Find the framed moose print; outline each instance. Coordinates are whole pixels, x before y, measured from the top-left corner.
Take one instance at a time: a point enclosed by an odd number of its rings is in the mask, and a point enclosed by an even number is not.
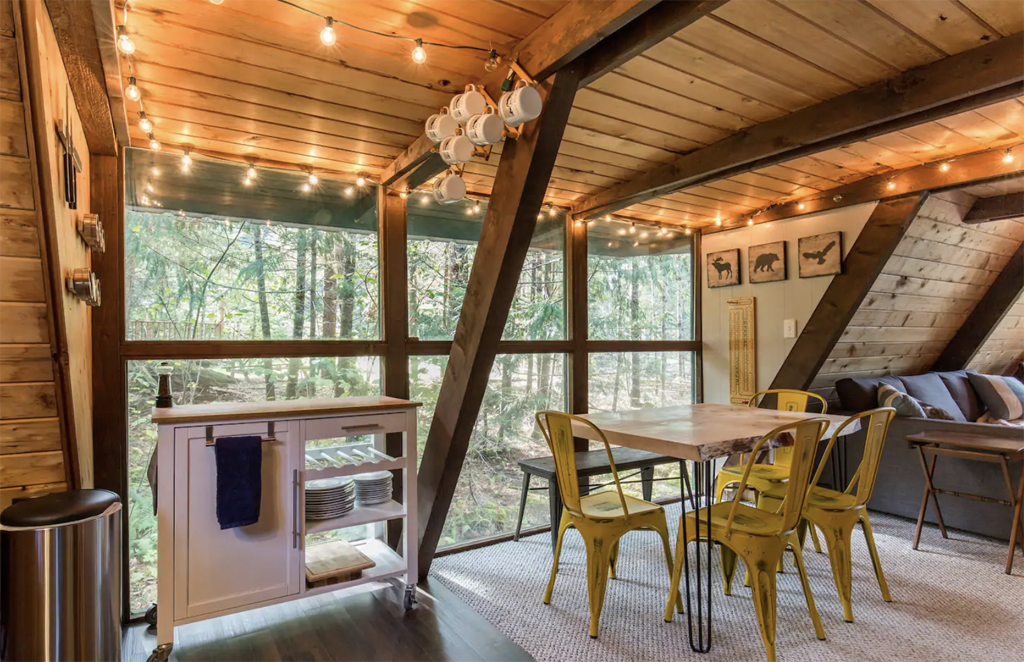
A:
[[[786,241],[780,241],[749,247],[748,252],[748,279],[750,283],[762,283],[786,280]]]
[[[806,278],[839,274],[842,272],[842,232],[832,232],[818,235],[800,238],[798,244],[799,278]]]
[[[731,249],[723,251],[708,253],[707,258],[707,270],[706,277],[709,288],[732,286],[740,284],[740,249]]]

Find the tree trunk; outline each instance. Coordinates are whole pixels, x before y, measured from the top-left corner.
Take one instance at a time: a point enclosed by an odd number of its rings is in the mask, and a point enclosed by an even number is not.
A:
[[[310,267],[309,292],[308,294],[309,302],[309,338],[313,339],[317,337],[316,328],[316,323],[317,317],[316,313],[317,275],[317,252],[318,234],[315,229],[310,229],[309,255]]]
[[[351,339],[353,332],[353,321],[355,297],[355,260],[354,249],[347,240],[343,240],[341,249],[342,255],[342,277],[339,283],[338,292],[340,298],[339,339]],[[354,381],[355,369],[355,361],[350,357],[340,357],[338,363],[340,380],[335,382],[334,391],[335,397],[341,397]]]
[[[631,328],[631,339],[635,341],[640,339],[639,287],[637,269],[633,268],[631,272],[630,310]],[[632,408],[640,408],[640,353],[633,352],[631,356],[631,368],[630,399]]]
[[[298,231],[296,266],[297,279],[294,294],[293,317],[293,339],[302,339],[304,327],[306,288],[306,260],[307,240],[306,229]],[[298,373],[301,362],[299,358],[290,358],[289,362],[286,395],[287,399],[294,399],[297,394]]]
[[[335,261],[338,255],[337,246],[334,246],[329,257],[325,262],[323,284],[324,291],[323,300],[322,336],[326,339],[332,339],[336,337],[337,317],[337,283],[335,267]],[[330,375],[325,363],[321,370],[321,378],[331,377],[333,382],[337,384],[337,374]]]
[[[261,227],[256,224],[251,225],[253,237],[255,260],[257,264],[257,287],[261,329],[263,339],[268,341],[271,337],[271,330],[266,288],[264,253],[264,247]],[[263,360],[265,388],[265,396],[267,400],[276,400],[275,386],[273,378],[273,360],[268,358]]]

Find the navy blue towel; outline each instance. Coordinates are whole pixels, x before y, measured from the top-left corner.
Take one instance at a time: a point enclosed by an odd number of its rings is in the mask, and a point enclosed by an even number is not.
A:
[[[217,473],[216,506],[217,520],[222,530],[254,524],[259,520],[261,497],[261,478],[262,440],[260,436],[218,437],[214,447]]]

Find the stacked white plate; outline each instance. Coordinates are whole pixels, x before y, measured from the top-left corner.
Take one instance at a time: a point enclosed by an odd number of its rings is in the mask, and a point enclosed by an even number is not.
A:
[[[351,477],[336,477],[306,481],[305,488],[305,511],[307,520],[322,520],[340,517],[352,511],[356,501],[356,484]]]
[[[380,471],[371,473],[357,475],[354,477],[356,486],[355,491],[356,501],[361,505],[373,505],[387,502],[392,499],[393,484],[391,471]]]

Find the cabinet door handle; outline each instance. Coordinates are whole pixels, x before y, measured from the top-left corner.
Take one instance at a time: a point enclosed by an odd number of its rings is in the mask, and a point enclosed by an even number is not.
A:
[[[362,430],[366,431],[371,430],[378,429],[382,427],[380,424],[362,424],[364,425],[346,426],[342,427],[342,430],[347,432],[352,431],[358,431]]]
[[[301,493],[300,486],[300,472],[296,468],[293,472],[293,520],[294,524],[293,531],[293,549],[299,549],[300,527],[299,521]]]

